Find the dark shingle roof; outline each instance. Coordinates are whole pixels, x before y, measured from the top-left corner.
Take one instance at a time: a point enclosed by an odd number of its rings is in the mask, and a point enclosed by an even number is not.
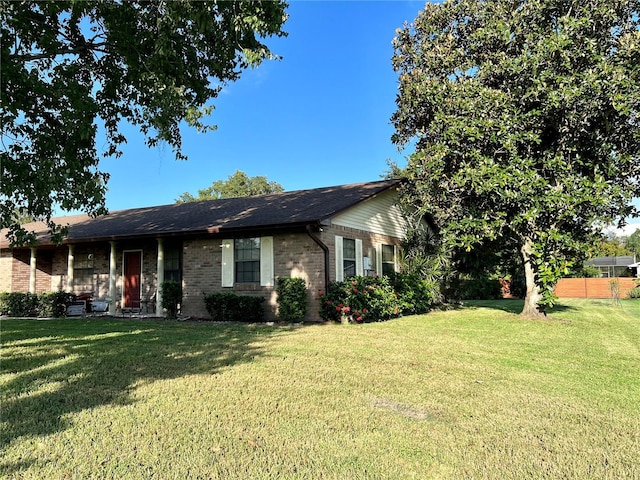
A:
[[[57,224],[70,226],[67,242],[87,240],[104,240],[145,236],[169,235],[195,233],[231,233],[242,230],[293,227],[311,224],[319,224],[356,205],[398,185],[398,180],[382,181],[335,186],[240,198],[216,200],[113,211],[108,215],[92,219],[85,215],[79,215],[54,219]],[[48,244],[44,223],[25,224],[26,229],[41,233],[39,244]],[[0,246],[7,247],[7,241],[4,234],[0,238]]]
[[[610,256],[608,257],[600,257],[588,260],[585,263],[585,265],[598,266],[627,266],[635,262],[635,256]]]

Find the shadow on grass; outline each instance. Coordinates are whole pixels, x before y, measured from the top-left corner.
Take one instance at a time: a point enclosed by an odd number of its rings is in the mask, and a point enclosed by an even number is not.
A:
[[[463,309],[486,308],[504,311],[510,313],[517,314],[521,314],[524,304],[524,299],[500,299],[498,300],[465,300],[457,307]],[[571,306],[559,304],[556,304],[553,308],[548,311],[548,315],[552,315],[555,313],[559,313],[576,309]]]
[[[2,320],[2,342],[3,346],[1,372],[7,379],[2,387],[2,423],[0,433],[1,452],[15,440],[27,436],[44,436],[64,430],[68,425],[68,414],[109,404],[124,405],[134,401],[131,394],[138,382],[176,378],[191,374],[213,374],[228,366],[249,362],[264,352],[255,342],[287,331],[258,325],[182,324],[165,321],[133,321],[63,319],[65,320]],[[6,464],[0,460],[0,471],[6,475],[28,467],[24,464]]]

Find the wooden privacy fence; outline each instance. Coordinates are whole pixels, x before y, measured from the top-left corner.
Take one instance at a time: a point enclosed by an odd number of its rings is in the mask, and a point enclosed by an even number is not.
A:
[[[629,277],[617,277],[613,278],[564,278],[559,280],[555,288],[555,294],[560,298],[612,298],[610,283],[613,279],[619,281],[619,298],[626,298],[629,292],[634,286],[634,279]]]

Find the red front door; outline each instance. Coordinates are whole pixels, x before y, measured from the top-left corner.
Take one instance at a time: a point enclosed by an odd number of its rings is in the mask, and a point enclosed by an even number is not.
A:
[[[124,292],[124,307],[129,308],[140,308],[140,295],[141,263],[141,252],[124,252],[124,275],[125,279]]]

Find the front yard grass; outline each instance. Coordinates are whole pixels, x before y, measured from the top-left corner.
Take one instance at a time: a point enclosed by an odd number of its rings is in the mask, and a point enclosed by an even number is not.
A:
[[[314,325],[301,327],[136,320],[72,319],[50,320],[2,320],[0,476],[7,478],[150,478],[169,479],[214,478],[421,478],[550,478],[601,479],[640,478],[640,301],[624,301],[621,308],[606,301],[566,300],[544,321],[523,320],[515,314],[522,306],[518,301],[470,302],[459,309],[365,325]]]

